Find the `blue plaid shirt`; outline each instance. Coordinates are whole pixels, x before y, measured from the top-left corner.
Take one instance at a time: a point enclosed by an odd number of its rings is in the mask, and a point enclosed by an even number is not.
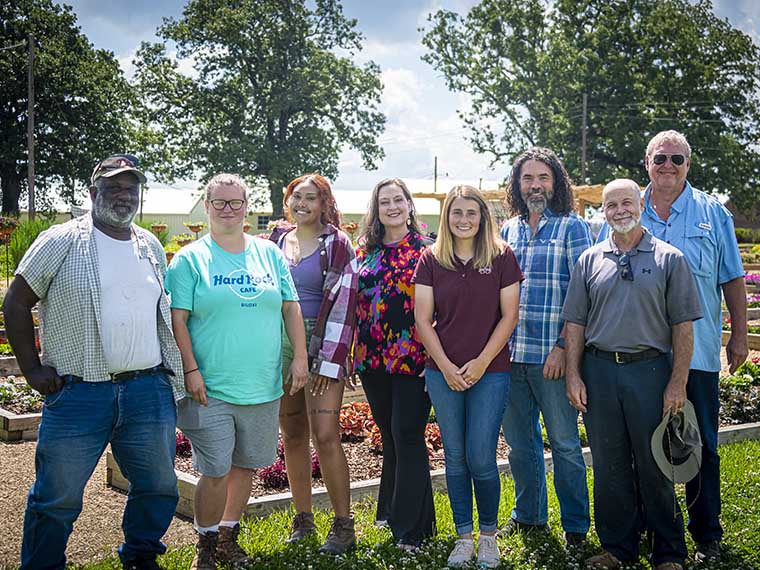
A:
[[[502,228],[502,235],[514,252],[525,278],[520,288],[519,318],[510,342],[512,363],[543,364],[559,337],[563,323],[560,316],[573,268],[581,254],[592,245],[592,240],[589,225],[574,212],[560,217],[546,208],[539,221],[535,236],[526,218],[519,216],[509,219]]]

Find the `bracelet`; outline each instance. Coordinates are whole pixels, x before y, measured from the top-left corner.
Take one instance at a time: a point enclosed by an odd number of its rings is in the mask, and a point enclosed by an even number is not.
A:
[[[184,376],[187,376],[188,374],[199,370],[198,366],[197,368],[187,371],[184,372]]]

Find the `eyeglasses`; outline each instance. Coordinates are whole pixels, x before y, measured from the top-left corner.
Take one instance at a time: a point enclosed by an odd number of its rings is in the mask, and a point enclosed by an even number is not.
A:
[[[678,166],[683,165],[686,159],[684,155],[680,154],[674,154],[670,155],[666,154],[655,154],[652,159],[655,165],[659,165],[663,164],[667,161],[668,157],[674,165]]]
[[[618,259],[618,264],[621,269],[620,275],[623,280],[634,281],[633,271],[630,262],[630,258],[628,254],[624,252]]]
[[[224,210],[227,205],[229,205],[230,209],[234,211],[240,210],[243,206],[245,204],[245,200],[240,199],[226,200],[219,199],[210,200],[210,203],[214,209],[220,211]]]

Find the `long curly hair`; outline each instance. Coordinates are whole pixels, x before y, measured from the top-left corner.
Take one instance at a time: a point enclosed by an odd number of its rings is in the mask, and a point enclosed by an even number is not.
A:
[[[544,147],[532,147],[521,154],[514,160],[507,189],[505,202],[512,214],[527,217],[529,213],[529,209],[521,194],[520,182],[523,164],[531,159],[544,163],[551,169],[554,179],[553,196],[548,204],[548,208],[557,215],[565,215],[574,210],[574,197],[571,180],[563,164],[554,152]]]
[[[317,173],[307,173],[292,180],[288,185],[284,193],[283,200],[283,209],[289,222],[294,222],[292,215],[288,206],[288,201],[296,187],[303,183],[312,183],[318,190],[322,208],[321,218],[320,220],[322,224],[331,224],[340,230],[340,224],[341,216],[339,211],[329,183],[323,176]]]
[[[408,227],[411,232],[417,234],[422,234],[417,219],[415,206],[410,192],[403,180],[396,178],[386,178],[377,183],[372,192],[369,203],[369,208],[363,219],[361,232],[358,238],[358,242],[363,251],[368,253],[382,246],[385,229],[379,218],[379,194],[380,190],[390,185],[394,185],[400,188],[409,204],[409,216]]]

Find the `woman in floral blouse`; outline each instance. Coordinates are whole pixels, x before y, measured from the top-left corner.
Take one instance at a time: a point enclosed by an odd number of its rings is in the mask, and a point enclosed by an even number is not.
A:
[[[411,281],[419,257],[430,242],[420,231],[410,193],[401,179],[384,179],[374,187],[359,244],[359,288],[357,310],[357,327],[354,362],[355,371],[359,374],[376,423],[380,430],[383,447],[383,464],[376,519],[379,525],[389,525],[401,549],[415,550],[423,540],[435,533],[435,517],[427,451],[424,435],[431,406],[425,387],[423,373],[426,355],[416,333],[414,318],[414,286]]]

